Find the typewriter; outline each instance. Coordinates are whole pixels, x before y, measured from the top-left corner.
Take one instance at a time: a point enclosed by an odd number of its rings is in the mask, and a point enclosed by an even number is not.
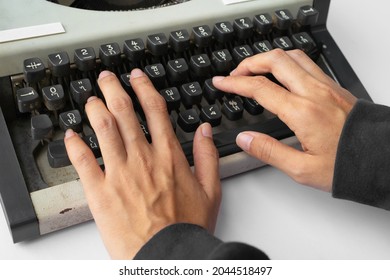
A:
[[[27,240],[92,219],[78,176],[67,157],[63,140],[64,130],[70,126],[81,135],[101,162],[97,138],[89,126],[83,107],[88,96],[101,94],[96,82],[99,72],[105,69],[115,72],[126,90],[133,99],[145,137],[149,137],[146,122],[129,83],[129,72],[136,67],[143,69],[166,101],[174,129],[188,160],[192,164],[192,137],[197,126],[202,122],[211,122],[213,129],[215,143],[219,151],[222,178],[245,172],[264,165],[244,154],[235,144],[236,135],[243,130],[253,130],[266,133],[292,146],[300,146],[295,136],[279,119],[254,101],[216,90],[210,79],[215,75],[226,75],[247,57],[276,48],[288,49],[299,48],[306,52],[327,74],[358,97],[371,99],[326,28],[330,0],[251,0],[229,5],[220,0],[114,1],[75,1],[15,0],[10,3],[3,0],[0,4],[0,143],[1,151],[0,174],[0,196],[2,205],[14,242]]]

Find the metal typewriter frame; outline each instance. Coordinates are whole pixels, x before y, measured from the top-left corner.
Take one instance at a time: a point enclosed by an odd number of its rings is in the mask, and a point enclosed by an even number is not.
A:
[[[0,162],[0,199],[14,242],[18,242],[38,237],[43,234],[42,227],[38,221],[37,214],[32,201],[32,195],[27,188],[13,145],[7,126],[8,120],[14,118],[15,112],[13,107],[14,101],[10,76],[18,73],[16,64],[21,64],[21,61],[3,61],[10,66],[10,73],[0,73],[0,102],[1,106],[0,123],[0,136],[1,158],[8,160]],[[317,25],[312,27],[311,32],[317,44],[322,50],[322,55],[324,59],[324,63],[327,63],[331,72],[340,84],[359,98],[371,100],[359,79],[327,30],[326,23],[330,4],[330,0],[314,0],[312,4],[321,13]],[[223,148],[220,152],[222,156],[229,154],[229,156],[220,158],[228,168],[224,170],[234,169],[237,168],[236,172],[228,172],[221,174],[221,177],[226,177],[252,169],[263,165],[263,163],[256,161],[240,151],[236,145],[231,145]],[[277,135],[272,133],[269,134],[291,145],[297,145],[296,137],[291,137],[292,134],[286,126],[283,134]],[[91,219],[88,209],[81,209],[81,213],[80,222]],[[237,158],[245,160],[248,166],[235,166],[234,163]],[[184,148],[188,157],[191,158],[191,147]],[[221,7],[228,10],[232,17],[234,16],[232,7]],[[43,53],[38,51],[38,53],[31,54],[29,53],[25,56],[39,56]],[[183,27],[192,26],[193,22],[189,21],[184,24]],[[192,2],[198,2],[194,0],[180,5],[185,5]],[[254,5],[253,2],[247,2],[247,5]],[[279,127],[283,127],[284,125],[279,121]],[[114,42],[116,34],[112,35]],[[230,21],[232,18],[223,18]],[[240,13],[245,14],[246,10]],[[97,42],[90,42],[96,45]],[[127,12],[131,17],[131,12]],[[52,45],[54,52],[56,49]],[[252,15],[256,13],[254,10]],[[2,47],[0,43],[0,51]]]

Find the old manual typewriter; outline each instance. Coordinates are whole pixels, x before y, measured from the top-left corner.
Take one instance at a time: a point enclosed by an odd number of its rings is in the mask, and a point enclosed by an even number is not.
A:
[[[221,177],[226,177],[260,167],[262,163],[245,155],[235,144],[236,135],[245,129],[264,132],[292,146],[300,146],[292,132],[275,116],[263,108],[255,101],[216,90],[210,80],[215,75],[226,75],[245,58],[275,48],[289,49],[298,48],[306,52],[327,74],[358,97],[371,99],[327,30],[326,23],[330,0],[254,0],[228,5],[222,0],[90,1],[13,0],[11,4],[4,0],[0,4],[0,144],[1,150],[0,173],[0,196],[2,205],[14,242],[30,239],[92,219],[77,174],[67,158],[63,140],[63,131],[70,126],[82,136],[100,161],[98,142],[82,109],[88,96],[101,94],[95,80],[100,71],[107,69],[117,74],[127,92],[133,98],[145,136],[149,138],[146,122],[129,83],[129,72],[136,67],[143,68],[166,101],[177,136],[190,163],[192,163],[192,137],[197,126],[202,122],[211,122],[215,141],[221,157]]]

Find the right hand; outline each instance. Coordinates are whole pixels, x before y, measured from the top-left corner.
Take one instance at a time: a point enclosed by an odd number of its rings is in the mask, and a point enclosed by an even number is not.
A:
[[[338,144],[343,127],[348,115],[356,102],[356,98],[330,78],[307,56],[302,51],[296,50],[286,52],[279,49],[245,59],[228,77],[213,77],[213,84],[220,90],[237,94],[254,99],[265,108],[278,116],[296,135],[302,146],[302,151],[297,150],[278,141],[270,136],[256,132],[244,132],[239,134],[236,141],[243,150],[267,164],[274,166],[283,171],[299,183],[309,185],[327,191],[331,191]],[[262,74],[272,73],[285,88],[273,83]]]

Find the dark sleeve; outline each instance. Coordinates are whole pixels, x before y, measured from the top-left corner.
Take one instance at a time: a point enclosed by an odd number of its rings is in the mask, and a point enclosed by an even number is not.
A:
[[[333,197],[338,198],[345,199],[390,210],[390,108],[386,106],[377,105],[367,101],[359,100],[354,107],[348,117],[343,129],[340,140],[336,158],[335,169],[333,184]]]
[[[268,257],[261,251],[251,246],[241,243],[232,242],[230,243],[224,243],[219,239],[210,234],[203,228],[196,225],[183,223],[171,225],[163,229],[154,236],[143,246],[137,254],[134,259],[185,259],[191,259],[195,260],[206,259],[240,259],[244,260],[253,259],[268,259]]]

